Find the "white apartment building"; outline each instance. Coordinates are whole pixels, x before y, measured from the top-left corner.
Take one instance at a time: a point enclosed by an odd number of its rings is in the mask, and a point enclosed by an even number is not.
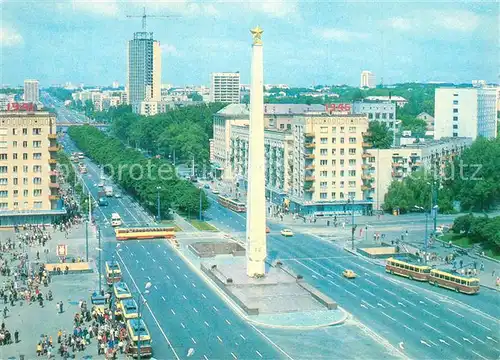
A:
[[[375,80],[375,75],[370,71],[369,71],[366,70],[361,72],[360,88],[374,88],[376,87]]]
[[[57,144],[56,125],[56,115],[48,112],[38,111],[6,111],[0,113],[0,226],[29,223],[49,223],[56,217],[65,213],[59,196],[56,167],[56,153],[59,149]]]
[[[232,73],[230,72],[224,72],[220,73],[211,73],[210,90],[210,102],[219,102],[233,104],[239,104],[241,99],[240,88],[240,76],[239,72]]]
[[[0,94],[0,111],[4,111],[7,110],[8,104],[15,102],[15,95],[13,94]]]
[[[365,100],[361,101],[357,101],[353,102],[352,107],[352,114],[362,114],[367,115],[369,121],[378,121],[385,124],[393,133],[393,145],[395,144],[396,134],[398,127],[398,123],[396,120],[396,106],[394,103],[387,101],[374,101]]]
[[[37,80],[24,80],[24,100],[25,102],[38,103],[39,101],[39,81]]]
[[[153,33],[141,32],[136,32],[133,39],[128,42],[127,80],[127,94],[128,96],[127,103],[131,105],[134,112],[139,114],[141,106],[140,103],[144,101],[148,102],[155,101],[161,101],[161,52],[160,43],[153,39]]]
[[[496,88],[437,88],[435,94],[435,129],[434,138],[439,139],[446,137],[468,137],[475,139],[479,136],[487,138],[495,138],[497,135],[497,112],[496,108],[498,93]]]
[[[371,175],[374,179],[373,210],[381,210],[384,203],[384,199],[390,185],[394,181],[401,181],[415,172],[423,170],[437,177],[451,175],[445,173],[446,165],[456,156],[472,144],[472,138],[460,138],[456,137],[403,146],[398,148],[384,149],[372,149],[366,152],[365,157],[365,161],[372,168]]]
[[[395,103],[397,107],[402,107],[408,103],[408,101],[406,98],[399,96],[369,96],[364,99],[365,100],[370,101],[391,102]]]

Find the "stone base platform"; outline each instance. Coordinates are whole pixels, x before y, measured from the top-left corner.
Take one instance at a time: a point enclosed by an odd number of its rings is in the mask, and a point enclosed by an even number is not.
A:
[[[56,274],[58,267],[63,273],[67,265],[68,269],[68,273],[86,273],[93,272],[93,270],[88,262],[79,262],[75,263],[59,263],[45,264],[45,270],[52,274]]]

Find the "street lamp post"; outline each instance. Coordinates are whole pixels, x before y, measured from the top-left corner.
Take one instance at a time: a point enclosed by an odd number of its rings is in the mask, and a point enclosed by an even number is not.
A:
[[[199,207],[199,220],[202,221],[202,197],[203,191],[201,188],[200,190]]]
[[[415,205],[415,209],[416,208],[425,212],[425,226],[424,245],[424,251],[427,252],[428,244],[428,224],[429,214],[425,209],[425,208]],[[424,263],[426,258],[424,255]]]
[[[138,316],[138,324],[139,322],[138,331],[138,359],[141,359],[141,333],[142,327],[141,329],[142,315],[142,305],[146,303],[146,300],[142,294],[139,290]],[[145,288],[144,293],[147,294],[149,293],[149,289],[152,285],[150,281],[145,284]]]
[[[352,250],[354,250],[354,240],[356,227],[355,223],[354,206],[354,198],[352,197],[348,199],[348,203],[351,203],[351,219],[352,229],[351,240]]]
[[[101,276],[102,278],[102,266],[101,255],[102,251],[99,251],[98,260],[98,264],[99,284],[99,295],[103,294],[102,293],[102,281]],[[101,249],[101,234],[99,226],[97,226],[98,244],[98,248]]]
[[[158,186],[156,189],[157,189],[157,220],[159,224],[161,220],[160,203],[160,193],[161,187]]]

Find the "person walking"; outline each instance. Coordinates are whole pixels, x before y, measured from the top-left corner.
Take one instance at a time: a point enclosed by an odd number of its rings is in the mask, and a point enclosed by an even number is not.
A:
[[[14,337],[15,343],[18,343],[19,341],[19,332],[17,329],[14,333]]]

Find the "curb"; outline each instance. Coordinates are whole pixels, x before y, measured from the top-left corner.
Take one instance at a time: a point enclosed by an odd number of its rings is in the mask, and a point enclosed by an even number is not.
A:
[[[257,326],[268,328],[278,329],[291,330],[313,330],[333,326],[338,326],[344,324],[346,320],[350,317],[350,314],[340,307],[337,308],[345,314],[342,319],[329,323],[323,324],[306,326],[288,325],[279,325],[269,324],[261,322],[254,320],[249,317],[246,319],[251,322]]]

